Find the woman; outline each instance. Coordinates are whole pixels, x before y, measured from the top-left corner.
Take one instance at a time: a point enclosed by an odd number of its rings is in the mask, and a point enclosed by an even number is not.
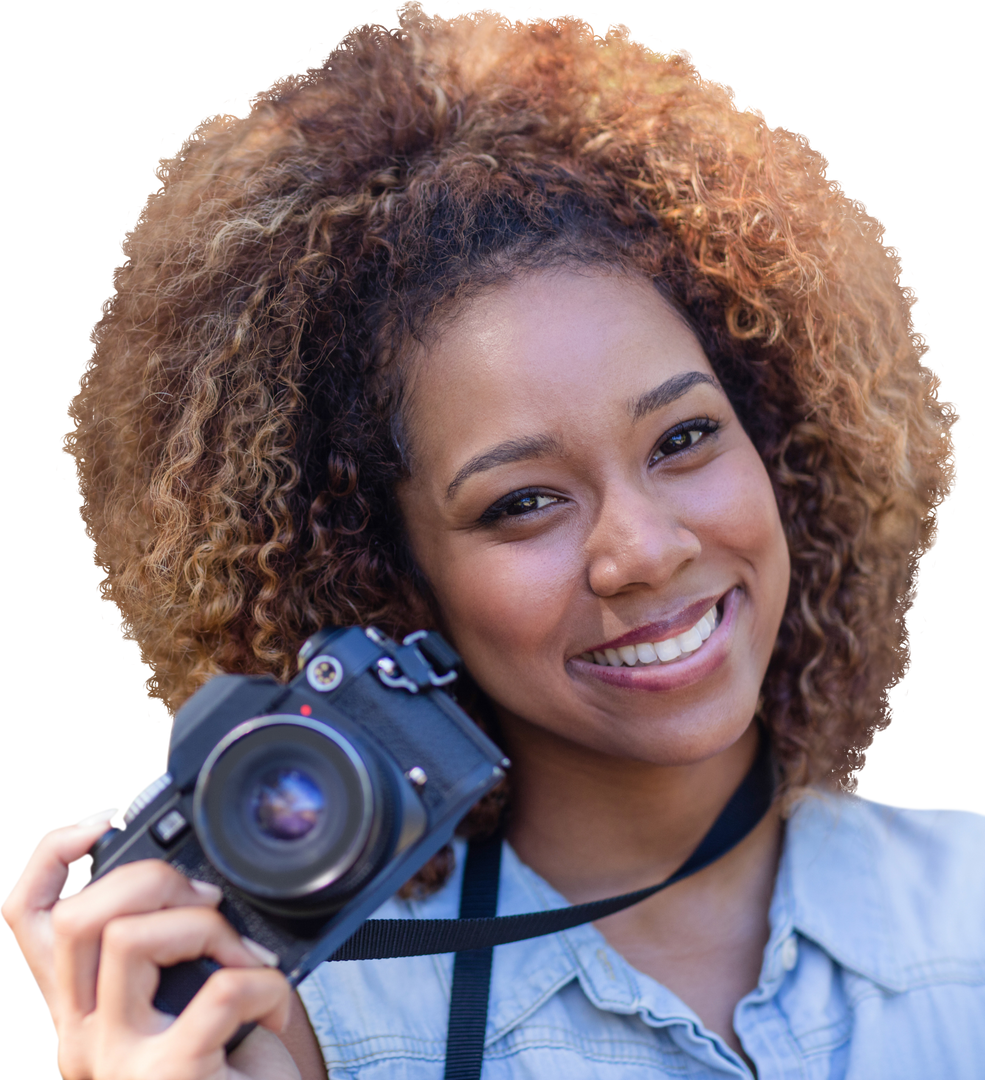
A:
[[[394,634],[434,624],[456,644],[475,683],[469,706],[514,760],[508,783],[466,823],[471,835],[507,829],[498,909],[505,914],[628,892],[665,878],[695,849],[767,739],[781,774],[780,798],[742,843],[702,872],[594,926],[496,949],[487,1032],[485,1075],[974,1076],[985,972],[979,818],[890,812],[844,797],[906,661],[905,625],[917,558],[933,538],[933,510],[948,489],[949,412],[937,402],[880,229],[824,179],[822,161],[798,138],[768,129],[676,58],[657,58],[617,35],[600,42],[573,21],[512,28],[489,16],[447,23],[408,10],[397,34],[368,29],[351,36],[322,69],[262,96],[248,120],[206,124],[169,165],[133,236],[74,416],[87,520],[115,598],[155,672],[153,690],[174,708],[216,671],[291,673],[298,644],[321,623],[375,623]],[[451,957],[322,965],[293,1004],[284,980],[217,915],[213,892],[160,864],[135,864],[56,904],[65,869],[106,826],[98,821],[46,837],[5,909],[53,1011],[67,1078],[321,1076],[437,1076],[444,1060]],[[463,847],[429,864],[382,913],[419,918],[457,914]],[[205,954],[226,966],[171,1026],[151,1005],[158,967]],[[222,1046],[249,1019],[262,1024],[226,1062]]]

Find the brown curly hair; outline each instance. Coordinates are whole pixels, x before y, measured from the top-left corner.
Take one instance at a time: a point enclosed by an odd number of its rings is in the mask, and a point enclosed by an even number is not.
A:
[[[951,481],[948,407],[936,401],[937,380],[923,366],[894,252],[881,246],[881,226],[825,176],[826,163],[802,138],[735,109],[727,89],[701,80],[685,57],[655,55],[616,30],[603,39],[571,19],[513,25],[489,13],[447,21],[428,18],[412,5],[393,31],[367,26],[351,34],[321,67],[261,94],[247,119],[218,117],[204,123],[159,174],[162,183],[126,243],[126,260],[94,336],[96,352],[72,408],[84,516],[112,597],[154,674],[148,685],[172,709],[217,671],[292,673],[298,644],[322,623],[375,623],[397,635],[437,616],[407,550],[392,490],[402,475],[399,360],[461,296],[529,267],[584,260],[646,275],[687,315],[772,478],[792,558],[792,587],[759,707],[789,789],[813,782],[850,786],[874,731],[888,723],[886,694],[908,664],[905,614],[912,600],[916,562],[934,536],[934,511]]]

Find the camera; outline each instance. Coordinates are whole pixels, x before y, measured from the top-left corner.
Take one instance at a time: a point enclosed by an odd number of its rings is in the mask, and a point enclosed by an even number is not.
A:
[[[443,689],[456,679],[460,658],[436,632],[417,631],[398,644],[374,627],[325,628],[307,640],[299,653],[299,674],[286,686],[269,676],[219,675],[208,682],[176,713],[165,774],[143,791],[126,811],[124,830],[111,829],[93,845],[92,881],[122,864],[148,858],[163,859],[190,877],[214,883],[224,891],[219,909],[237,930],[273,951],[292,986],[335,952],[375,910],[447,843],[466,812],[502,779],[508,761]],[[176,1016],[218,965],[204,958],[163,969],[154,1005]]]

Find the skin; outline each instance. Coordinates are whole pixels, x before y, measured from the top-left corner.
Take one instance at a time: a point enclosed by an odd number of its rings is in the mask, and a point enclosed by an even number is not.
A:
[[[689,855],[742,779],[756,751],[757,730],[751,723],[789,588],[789,557],[770,481],[694,335],[650,285],[617,276],[558,271],[531,275],[481,296],[453,318],[414,369],[409,386],[410,478],[399,494],[414,554],[433,591],[447,631],[474,677],[496,704],[504,743],[513,763],[510,838],[519,855],[573,903],[647,886],[670,874]],[[731,1026],[735,1004],[756,985],[768,932],[767,914],[780,846],[780,821],[772,814],[731,855],[664,893],[599,923],[600,930],[629,961],[679,994],[732,1048],[741,1049]],[[716,600],[725,605],[723,622],[695,654],[665,666],[600,667],[581,656],[605,643],[665,639],[687,628]]]
[[[649,284],[619,276],[558,271],[532,274],[480,295],[443,326],[431,348],[410,367],[408,433],[412,475],[398,493],[412,548],[437,600],[445,629],[497,709],[503,741],[513,761],[510,840],[521,857],[574,903],[653,884],[683,863],[738,785],[755,754],[758,735],[751,719],[787,597],[790,563],[769,478],[692,333]],[[68,1080],[324,1080],[325,1068],[307,1019],[280,973],[266,969],[215,911],[216,900],[161,862],[135,863],[114,872],[73,898],[58,900],[69,867],[107,826],[103,820],[54,832],[44,839],[3,910],[45,995],[60,1037],[60,1069]],[[742,1053],[731,1022],[735,1003],[757,983],[781,838],[779,819],[772,813],[730,854],[683,883],[597,925],[615,949],[679,995],[721,1039]],[[682,632],[716,602],[723,622],[693,655],[665,666],[602,668],[581,655],[603,644],[661,640]],[[172,1025],[151,1006],[158,966],[205,954],[225,965]],[[261,1023],[227,1061],[221,1047],[242,1022]]]
[[[288,985],[281,973],[266,968],[218,913],[216,891],[190,881],[166,864],[154,860],[130,864],[71,898],[59,900],[70,863],[83,856],[108,825],[106,818],[51,832],[42,841],[1,912],[15,934],[48,1005],[59,1036],[59,1069],[65,1080],[287,1080],[324,1078],[324,1068],[302,1074],[276,1033],[292,1035],[298,1027]],[[188,1008],[173,1022],[152,1007],[158,968],[203,955],[211,956],[226,967],[212,976]],[[241,1023],[253,1020],[261,1024],[228,1059],[222,1048]]]

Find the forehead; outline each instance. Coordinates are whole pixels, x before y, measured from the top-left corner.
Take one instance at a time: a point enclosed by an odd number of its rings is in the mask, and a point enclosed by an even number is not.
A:
[[[694,371],[713,374],[700,344],[682,319],[649,282],[612,273],[561,271],[526,273],[503,286],[484,291],[450,316],[408,375],[408,424],[414,459],[435,467],[449,455],[468,454],[474,447],[502,440],[546,433],[566,441],[599,424],[627,422],[639,397],[673,376]]]
[[[508,370],[514,375],[544,376],[554,362],[595,365],[606,362],[607,355],[622,368],[639,362],[648,367],[661,357],[669,360],[685,346],[708,367],[702,351],[687,324],[650,282],[620,274],[560,269],[525,273],[501,286],[485,290],[453,314],[442,328],[428,353],[428,359],[442,367],[443,376],[500,377]]]

